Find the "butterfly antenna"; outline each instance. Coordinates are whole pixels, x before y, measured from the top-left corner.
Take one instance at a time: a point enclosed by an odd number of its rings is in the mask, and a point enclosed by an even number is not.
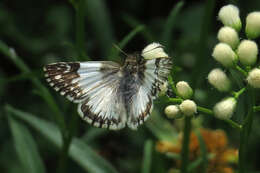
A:
[[[114,47],[126,56],[127,56],[129,55],[120,48],[120,47],[115,44],[113,44]]]

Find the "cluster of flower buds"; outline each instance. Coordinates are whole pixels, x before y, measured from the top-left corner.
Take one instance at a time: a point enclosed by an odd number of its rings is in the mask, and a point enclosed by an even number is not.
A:
[[[177,94],[181,99],[183,99],[182,103],[179,105],[170,105],[165,108],[165,114],[166,114],[168,118],[180,118],[184,116],[190,116],[194,115],[197,111],[197,107],[196,103],[192,100],[189,99],[193,96],[193,91],[192,89],[187,82],[183,81],[181,81],[176,84],[176,88]]]
[[[239,15],[239,10],[236,6],[232,5],[226,5],[219,10],[218,17],[224,26],[220,29],[217,36],[219,43],[215,47],[212,54],[213,58],[225,68],[235,68],[240,69],[245,72],[244,75],[247,74],[246,79],[249,85],[255,88],[260,88],[260,68],[253,68],[257,61],[258,51],[258,47],[255,41],[251,40],[260,36],[260,12],[255,12],[249,13],[246,19],[245,31],[247,39],[240,41],[239,37],[239,33],[242,27],[242,24]],[[231,89],[231,82],[229,78],[224,71],[219,68],[217,68],[210,71],[208,75],[208,80],[210,84],[220,92],[229,92]],[[216,117],[220,119],[227,119],[231,118],[235,109],[237,101],[234,97],[228,97],[217,103],[214,108],[213,111]]]

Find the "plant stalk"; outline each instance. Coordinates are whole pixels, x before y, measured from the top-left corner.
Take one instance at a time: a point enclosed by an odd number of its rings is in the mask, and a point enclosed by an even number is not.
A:
[[[181,157],[181,173],[187,173],[188,171],[189,157],[189,145],[190,139],[191,125],[191,121],[192,117],[185,117],[185,124],[183,138],[182,146]]]
[[[254,109],[255,101],[255,97],[254,92],[252,88],[249,88],[248,93],[248,112],[246,117],[243,123],[242,129],[240,133],[240,138],[239,155],[239,173],[245,173],[246,171],[246,165],[247,161],[246,158],[248,146],[248,143],[250,134],[253,121]]]

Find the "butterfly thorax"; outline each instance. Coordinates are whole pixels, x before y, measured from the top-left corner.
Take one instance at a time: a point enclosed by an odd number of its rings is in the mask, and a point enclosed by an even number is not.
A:
[[[130,55],[126,57],[123,67],[123,72],[125,73],[136,74],[138,70],[138,63],[137,56],[134,55]]]
[[[125,62],[122,69],[123,75],[122,79],[120,82],[120,90],[123,97],[123,99],[125,103],[126,109],[128,109],[128,106],[132,101],[133,96],[138,92],[142,78],[143,74],[144,67],[139,58],[138,55],[129,55],[125,60]]]

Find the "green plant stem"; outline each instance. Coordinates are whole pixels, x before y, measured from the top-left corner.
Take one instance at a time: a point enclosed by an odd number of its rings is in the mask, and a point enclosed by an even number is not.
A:
[[[237,129],[240,130],[242,129],[242,125],[239,124],[230,119],[225,119],[227,120],[222,120],[230,124],[232,127]],[[197,106],[197,110],[202,113],[204,113],[210,115],[214,115],[214,112],[210,109],[205,108],[200,106]]]
[[[175,95],[179,96],[176,88],[172,77],[171,74],[168,79],[169,83],[169,84],[171,87]]]
[[[169,102],[171,102],[177,104],[178,104],[182,103],[183,99],[179,98],[169,98]]]
[[[243,88],[236,92],[232,92],[232,94],[236,100],[240,97],[239,96],[245,92],[247,88],[245,87],[243,87]]]
[[[248,147],[248,143],[251,130],[253,121],[254,110],[255,100],[255,94],[252,88],[249,88],[248,97],[248,112],[246,117],[243,123],[243,125],[242,129],[240,133],[240,138],[239,155],[239,173],[245,173],[246,171],[246,162],[247,164],[246,156]]]
[[[68,155],[68,151],[72,140],[72,136],[69,134],[68,133],[65,137],[64,135],[62,136],[63,140],[62,149],[61,149],[58,163],[57,172],[58,173],[63,173],[67,172],[67,167]]]
[[[187,117],[186,115],[185,120],[185,122],[183,138],[182,146],[181,157],[181,173],[187,173],[188,171],[189,157],[189,143],[190,139],[191,123],[191,118],[193,117]]]
[[[198,112],[199,112],[203,113],[207,115],[212,115],[213,117],[214,113],[211,109],[210,109],[199,106],[197,106],[197,108]],[[242,125],[241,125],[230,119],[225,119],[227,120],[222,120],[224,121],[231,125],[232,127],[237,129],[240,130],[242,129]],[[168,98],[168,101],[175,104],[181,104],[183,100],[184,99],[178,98]],[[241,93],[238,95],[242,94],[242,90],[241,90],[237,92]],[[260,112],[260,107],[258,108],[259,110]]]
[[[235,65],[235,69],[240,72],[241,72],[246,78],[248,74],[247,71],[246,71],[239,66],[240,65]]]
[[[73,5],[75,9],[76,31],[76,48],[78,56],[77,55],[77,60],[81,60],[80,61],[88,59],[88,58],[85,53],[85,27],[84,23],[85,13],[85,0],[78,0],[80,1],[76,1],[72,2],[72,6]],[[75,120],[74,122],[74,118],[71,119],[73,119],[70,123],[68,127],[68,129],[66,129],[62,136],[63,141],[57,168],[57,173],[65,173],[67,170],[68,153],[72,139],[72,134],[70,126],[71,127],[72,125],[73,127],[76,122]]]
[[[147,140],[145,143],[144,147],[143,162],[142,169],[141,173],[149,173],[151,172],[152,160],[153,144],[152,140]]]
[[[260,106],[254,106],[253,108],[254,112],[259,112],[260,110]]]
[[[197,109],[199,112],[211,115],[215,114],[213,112],[213,111],[207,108],[201,107],[202,106],[197,106]]]

